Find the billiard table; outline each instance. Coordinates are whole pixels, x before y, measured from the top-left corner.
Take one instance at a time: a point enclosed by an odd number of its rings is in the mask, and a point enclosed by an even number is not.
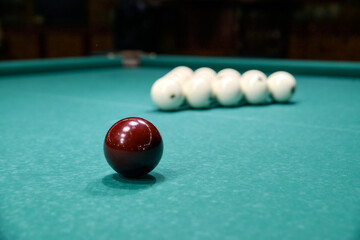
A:
[[[256,59],[151,55],[140,55],[137,67],[124,66],[124,58],[121,54],[78,58],[0,62],[0,239],[305,239],[360,239],[360,63],[264,59]],[[229,67],[243,72],[250,69],[262,70],[267,74],[280,70],[292,72],[297,80],[297,92],[289,104],[250,105],[228,108],[195,109],[167,112],[157,110],[150,99],[150,89],[154,81],[179,64],[194,68],[205,66],[218,70]],[[126,179],[115,173],[106,162],[103,151],[104,137],[110,126],[120,119],[131,116],[145,118],[153,123],[161,132],[164,143],[164,154],[159,164],[150,174],[138,179]]]

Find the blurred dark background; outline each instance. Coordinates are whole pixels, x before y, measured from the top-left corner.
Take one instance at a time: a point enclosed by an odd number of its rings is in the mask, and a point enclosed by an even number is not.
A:
[[[5,60],[81,56],[85,56],[125,50],[140,50],[162,54],[217,56],[262,57],[298,59],[341,60],[360,61],[360,0],[279,0],[275,1],[267,0],[195,0],[191,1],[179,0],[65,0],[58,1],[42,0],[0,0],[0,59]]]

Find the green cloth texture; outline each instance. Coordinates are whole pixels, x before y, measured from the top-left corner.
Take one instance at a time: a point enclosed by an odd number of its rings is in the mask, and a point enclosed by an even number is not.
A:
[[[159,66],[156,59],[139,68],[124,68],[117,66],[96,67],[53,70],[46,72],[28,70],[26,74],[4,74],[0,79],[0,239],[229,239],[360,239],[360,77],[295,74],[297,81],[297,91],[291,104],[271,104],[263,106],[248,106],[167,112],[158,111],[151,101],[150,90],[154,81],[170,71],[173,66]],[[103,155],[103,143],[106,132],[116,121],[130,116],[141,117],[151,121],[159,130],[164,140],[164,154],[157,168],[147,176],[138,180],[121,179],[108,165]],[[179,57],[175,65],[186,65],[186,61]],[[213,59],[213,67],[223,59]],[[48,61],[38,61],[38,65],[48,65]],[[65,66],[73,65],[63,59]]]

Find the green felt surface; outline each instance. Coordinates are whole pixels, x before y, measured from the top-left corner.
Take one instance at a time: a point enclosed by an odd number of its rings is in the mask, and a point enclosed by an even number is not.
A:
[[[26,60],[10,61],[0,62],[0,76],[35,73],[49,72],[64,71],[84,69],[94,69],[112,67],[117,67],[121,65],[123,60],[121,55],[112,55],[108,56],[101,56],[81,57],[50,59],[44,60],[40,59]]]
[[[170,113],[157,111],[150,101],[149,91],[153,81],[171,69],[153,66],[134,69],[113,68],[2,76],[0,83],[0,239],[360,239],[360,80],[355,78],[297,75],[298,89],[292,104],[274,104],[266,106],[245,106],[237,108],[218,108],[207,110],[189,110]],[[164,155],[158,167],[146,178],[139,180],[126,180],[118,177],[105,161],[102,148],[105,134],[109,127],[118,120],[129,116],[138,116],[148,119],[158,127],[164,139]]]

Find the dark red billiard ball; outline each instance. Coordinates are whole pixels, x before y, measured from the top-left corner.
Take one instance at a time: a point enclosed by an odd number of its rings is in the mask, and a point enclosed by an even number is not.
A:
[[[117,172],[125,177],[132,178],[140,177],[152,171],[157,165],[162,157],[163,149],[163,143],[162,138],[157,128],[150,122],[144,119],[135,117],[129,117],[121,120],[115,123],[109,130],[106,135],[104,143],[104,151],[105,157],[110,166]]]

